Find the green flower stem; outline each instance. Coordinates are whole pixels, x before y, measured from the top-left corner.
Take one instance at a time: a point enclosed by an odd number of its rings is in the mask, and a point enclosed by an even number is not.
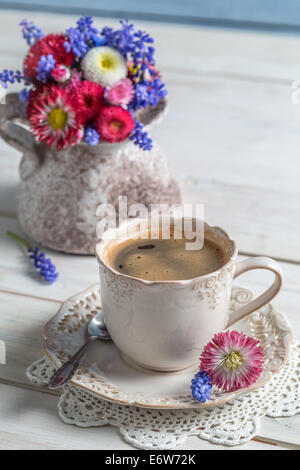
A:
[[[29,243],[22,238],[16,234],[10,231],[7,231],[7,235],[14,240],[26,248],[29,249],[30,247]]]

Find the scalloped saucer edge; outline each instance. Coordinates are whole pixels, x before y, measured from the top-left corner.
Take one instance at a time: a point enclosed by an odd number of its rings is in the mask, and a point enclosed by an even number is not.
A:
[[[273,374],[279,371],[287,362],[292,336],[292,331],[284,315],[274,308],[270,303],[229,328],[237,329],[257,338],[263,346],[265,357],[263,373],[257,382],[250,387],[233,392],[223,392],[213,387],[210,400],[202,404],[193,399],[190,390],[190,383],[191,379],[198,369],[197,364],[191,368],[175,372],[157,372],[135,367],[123,359],[116,347],[111,343],[98,341],[92,345],[82,366],[72,380],[73,384],[93,394],[102,399],[121,404],[146,408],[165,409],[190,409],[209,408],[223,404],[234,398],[264,385],[271,379]],[[56,368],[71,357],[87,338],[87,324],[92,317],[101,311],[100,286],[98,282],[81,293],[76,294],[64,302],[58,312],[45,326],[43,337],[43,348],[46,356]],[[230,310],[230,314],[243,304],[247,303],[253,298],[253,294],[248,290],[233,286]]]

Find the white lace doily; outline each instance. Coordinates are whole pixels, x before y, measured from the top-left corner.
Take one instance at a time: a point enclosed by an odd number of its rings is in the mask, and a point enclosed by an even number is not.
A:
[[[167,410],[153,410],[116,404],[102,400],[94,395],[73,385],[66,386],[61,394],[58,405],[59,415],[64,422],[82,427],[99,426],[109,424],[118,427],[125,441],[138,448],[153,450],[171,449],[183,443],[188,436],[197,435],[201,439],[205,439],[213,443],[231,446],[242,444],[254,437],[258,432],[260,420],[265,415],[272,417],[292,416],[300,412],[300,343],[293,343],[288,362],[281,371],[275,374],[270,382],[256,390],[239,396],[232,401],[211,409]],[[34,383],[41,385],[46,385],[54,371],[53,367],[45,357],[31,365],[27,370],[27,376]]]

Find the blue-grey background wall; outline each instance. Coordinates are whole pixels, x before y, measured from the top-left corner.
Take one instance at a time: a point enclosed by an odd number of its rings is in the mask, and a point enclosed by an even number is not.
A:
[[[0,8],[9,8],[55,12],[118,17],[129,17],[133,19],[140,19],[173,22],[199,24],[268,30],[276,30],[300,32],[300,0],[64,0],[0,0]]]

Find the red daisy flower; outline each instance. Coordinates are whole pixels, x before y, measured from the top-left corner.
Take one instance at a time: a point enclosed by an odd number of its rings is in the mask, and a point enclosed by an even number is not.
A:
[[[63,65],[67,67],[71,66],[75,58],[73,52],[67,52],[64,46],[65,38],[64,34],[50,34],[38,40],[34,45],[32,45],[24,61],[24,74],[30,78],[35,79],[37,74],[36,70],[41,56],[44,55],[52,54],[56,62],[56,65]]]
[[[96,129],[99,134],[101,139],[104,141],[112,143],[120,142],[126,139],[132,131],[134,127],[134,120],[131,115],[128,111],[120,107],[111,106],[109,107],[103,107],[100,111],[95,123]]]
[[[32,108],[35,102],[36,97],[49,93],[49,91],[51,87],[49,84],[45,84],[40,82],[37,82],[34,88],[30,90],[29,99],[27,105],[26,111],[28,117],[31,113]]]
[[[64,147],[77,144],[83,136],[83,130],[76,109],[73,104],[73,97],[64,89],[60,88],[55,85],[45,87],[39,87],[31,93],[29,102],[27,108],[28,117],[34,134],[39,141],[51,146],[56,145],[58,149],[63,149]]]
[[[100,85],[96,83],[88,81],[82,81],[75,89],[74,99],[76,104],[81,121],[84,124],[94,119],[98,114],[101,108],[105,105],[104,94],[104,88]]]

